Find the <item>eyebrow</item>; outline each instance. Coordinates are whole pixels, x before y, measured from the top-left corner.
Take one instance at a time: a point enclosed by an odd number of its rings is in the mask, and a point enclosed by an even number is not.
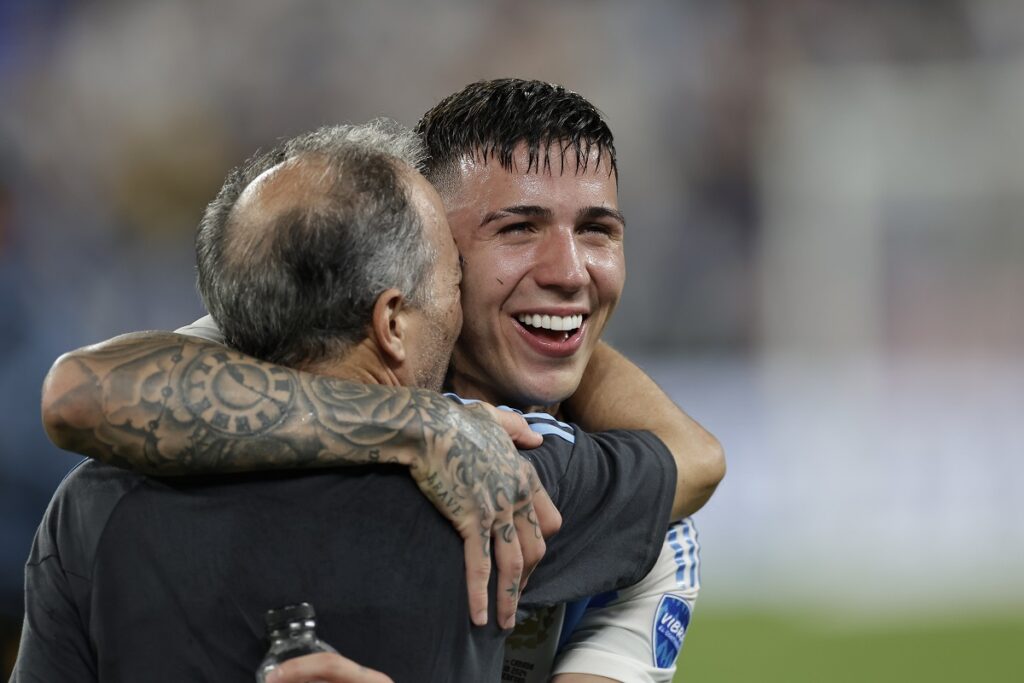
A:
[[[595,220],[603,218],[610,218],[618,221],[625,228],[626,222],[624,214],[619,210],[603,207],[592,206],[581,209],[577,214],[577,222],[582,222],[588,220]]]
[[[491,222],[513,215],[549,219],[553,218],[553,212],[548,208],[536,205],[516,205],[499,209],[486,214],[478,227],[482,227]],[[626,222],[624,214],[618,210],[604,207],[593,206],[580,209],[577,214],[577,222],[607,218],[612,218],[625,226]]]
[[[479,226],[480,228],[490,222],[504,218],[510,215],[516,215],[549,219],[554,215],[550,209],[536,205],[516,205],[499,209],[491,212],[485,215]]]

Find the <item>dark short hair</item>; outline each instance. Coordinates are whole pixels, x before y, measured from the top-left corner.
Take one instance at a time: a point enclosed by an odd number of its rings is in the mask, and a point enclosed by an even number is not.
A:
[[[272,151],[255,155],[230,173],[216,198],[208,205],[197,232],[198,287],[205,305],[219,325],[229,346],[261,359],[290,366],[308,365],[339,354],[367,336],[376,297],[391,286],[400,289],[413,306],[421,303],[434,258],[410,194],[407,173],[423,160],[422,145],[412,132],[382,118],[362,126],[329,126],[288,141]],[[241,194],[259,175],[291,159],[298,163],[316,163],[326,170],[300,204],[272,216],[257,216],[255,220],[234,209]]]
[[[476,82],[449,96],[422,116],[415,129],[425,144],[428,155],[423,174],[440,190],[447,193],[453,190],[454,172],[459,161],[467,155],[485,161],[492,157],[507,170],[511,170],[514,149],[524,143],[528,153],[528,171],[552,170],[549,148],[553,142],[561,145],[562,157],[559,161],[564,171],[565,153],[574,152],[576,166],[574,171],[586,170],[590,153],[595,149],[598,153],[597,166],[607,153],[609,174],[618,174],[613,136],[600,111],[583,97],[558,85],[533,80],[498,79]]]

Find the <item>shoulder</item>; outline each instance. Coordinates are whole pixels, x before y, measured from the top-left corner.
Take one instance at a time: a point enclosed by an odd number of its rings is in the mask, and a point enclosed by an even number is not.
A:
[[[55,491],[42,520],[28,563],[39,563],[50,557],[60,557],[65,569],[81,575],[88,575],[104,530],[121,501],[139,486],[143,476],[90,460],[86,460],[72,469]]]
[[[547,436],[554,435],[571,444],[574,451],[585,456],[592,456],[619,463],[629,467],[631,462],[642,466],[653,465],[660,467],[670,464],[674,467],[674,460],[672,454],[662,441],[651,432],[639,430],[614,430],[598,432],[587,432],[576,425],[560,422],[550,417],[541,415],[531,419],[531,428]],[[545,444],[550,440],[545,437]]]

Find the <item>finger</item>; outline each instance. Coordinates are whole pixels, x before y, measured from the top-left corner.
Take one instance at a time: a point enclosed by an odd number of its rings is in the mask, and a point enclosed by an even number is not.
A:
[[[487,625],[488,615],[488,583],[491,571],[491,563],[489,543],[490,539],[490,524],[485,527],[481,526],[476,530],[471,529],[464,536],[464,549],[466,569],[467,589],[471,620],[477,626]]]
[[[562,516],[545,489],[540,486],[534,493],[532,504],[533,504],[534,512],[541,534],[544,538],[548,538],[556,533],[560,530],[562,523]]]
[[[492,413],[494,418],[510,437],[515,445],[520,448],[534,448],[543,444],[543,436],[531,430],[529,424],[523,416],[513,411],[494,409]]]
[[[523,424],[525,425],[521,430],[514,433],[510,433],[510,437],[517,448],[522,449],[530,449],[538,447],[543,444],[543,436],[529,428],[528,424],[524,420]]]
[[[268,683],[306,683],[316,680],[326,683],[393,683],[392,679],[383,673],[366,668],[339,654],[331,653],[319,653],[286,660],[267,676]]]
[[[516,533],[520,544],[523,560],[523,570],[520,585],[520,594],[525,589],[527,581],[531,573],[543,557],[546,550],[546,544],[540,529],[533,503],[522,506],[516,513],[515,518]]]
[[[517,535],[514,516],[509,513],[507,522],[501,522],[497,528],[497,535],[495,539],[494,556],[498,571],[497,596],[497,614],[498,624],[505,629],[514,628],[516,611],[518,606],[524,562],[520,543]]]

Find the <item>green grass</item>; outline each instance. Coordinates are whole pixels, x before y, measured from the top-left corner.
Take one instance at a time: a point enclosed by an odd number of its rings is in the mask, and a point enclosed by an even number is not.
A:
[[[995,683],[1024,681],[1024,612],[1011,616],[938,617],[928,620],[872,623],[862,620],[845,622],[823,616],[697,609],[687,636],[675,683],[804,683],[950,682]],[[13,665],[13,646],[9,654]]]
[[[916,621],[841,621],[824,617],[698,610],[687,634],[674,683],[747,682],[898,682],[981,682],[1024,681],[1024,614],[991,616],[921,618]]]

